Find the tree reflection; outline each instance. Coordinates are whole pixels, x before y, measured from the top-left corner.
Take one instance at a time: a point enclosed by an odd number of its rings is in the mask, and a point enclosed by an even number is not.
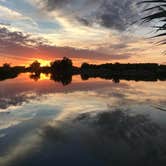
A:
[[[54,80],[55,82],[59,82],[63,84],[64,86],[70,84],[72,81],[72,74],[66,73],[58,73],[60,74],[56,73],[51,73],[51,80]]]
[[[32,73],[30,76],[30,79],[34,79],[32,80],[37,81],[40,79],[40,74],[42,73],[38,72],[34,72],[36,73]]]
[[[60,73],[53,72],[49,73],[50,75],[50,80],[52,80],[56,82],[62,83],[62,85],[65,85],[63,86],[70,84],[72,81],[72,75],[68,73]],[[31,76],[28,77],[31,77],[29,78],[35,81],[37,81],[43,78],[41,78],[41,74],[40,72],[36,72],[29,75]],[[48,76],[47,72],[45,75],[47,75],[47,78]]]

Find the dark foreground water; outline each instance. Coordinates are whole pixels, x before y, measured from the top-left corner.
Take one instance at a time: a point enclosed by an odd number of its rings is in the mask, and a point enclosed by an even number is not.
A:
[[[71,84],[64,86],[59,83],[49,80],[49,76],[41,75],[41,79],[36,82],[30,79],[27,74],[13,79],[0,82],[0,166],[138,166],[166,166],[166,82],[146,82],[122,81],[117,84],[110,80],[94,79],[90,79],[83,82],[79,76],[74,76]]]

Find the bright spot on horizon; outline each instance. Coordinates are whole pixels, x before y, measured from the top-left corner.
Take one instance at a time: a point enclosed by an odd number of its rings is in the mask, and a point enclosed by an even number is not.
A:
[[[51,61],[49,60],[41,59],[35,58],[37,59],[33,59],[28,62],[28,64],[26,64],[26,67],[30,66],[34,61],[38,61],[39,62],[41,67],[48,66],[50,66]]]

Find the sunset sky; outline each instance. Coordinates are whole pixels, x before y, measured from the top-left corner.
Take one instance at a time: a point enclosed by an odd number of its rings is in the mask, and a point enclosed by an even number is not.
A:
[[[48,65],[53,60],[66,56],[72,59],[75,65],[79,65],[84,62],[93,63],[117,62],[126,63],[152,62],[166,64],[166,55],[164,55],[165,46],[155,44],[160,39],[150,39],[149,37],[155,34],[151,24],[141,24],[140,19],[147,14],[142,12],[142,11],[145,6],[136,4],[139,0],[0,0],[0,65],[6,62],[12,65],[27,65],[37,59],[44,65]]]

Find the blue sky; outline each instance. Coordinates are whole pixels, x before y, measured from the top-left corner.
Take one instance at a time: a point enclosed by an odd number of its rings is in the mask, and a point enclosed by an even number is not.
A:
[[[7,23],[11,24],[11,26],[22,29],[22,30],[33,33],[37,32],[41,32],[42,33],[60,28],[60,24],[59,26],[57,22],[48,19],[41,19],[40,15],[37,13],[36,8],[27,1],[25,0],[12,0],[4,1],[2,0],[0,1],[1,7],[8,9],[21,15],[22,15],[22,19],[17,18],[17,17],[14,19],[6,19],[0,18],[1,22]],[[9,11],[8,14],[6,11],[6,15],[10,15]],[[28,23],[28,27],[27,25]],[[12,16],[12,13],[11,14]]]

